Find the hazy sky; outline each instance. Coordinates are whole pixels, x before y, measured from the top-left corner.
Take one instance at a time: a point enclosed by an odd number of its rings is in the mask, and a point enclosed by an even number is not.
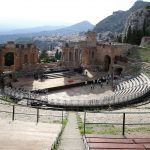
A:
[[[89,21],[94,24],[98,23],[99,21],[108,16],[112,14],[113,11],[122,10],[127,10],[133,5],[136,0],[0,0],[0,27],[4,26],[7,27],[28,27],[46,25],[56,25],[73,24],[85,20]]]

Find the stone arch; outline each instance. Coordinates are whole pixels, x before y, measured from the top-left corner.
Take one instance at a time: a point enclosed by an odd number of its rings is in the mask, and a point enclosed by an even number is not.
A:
[[[34,63],[35,61],[35,54],[33,52],[30,57],[31,57],[31,63]]]
[[[69,61],[73,61],[73,56],[72,52],[69,52]]]
[[[104,69],[105,71],[109,71],[109,69],[111,62],[111,57],[107,55],[105,55],[104,62]]]
[[[95,55],[93,50],[92,53],[92,59],[94,59],[94,55]]]
[[[120,76],[123,70],[123,68],[119,67],[118,68],[114,68],[114,73],[115,75],[119,75]]]
[[[67,47],[68,49],[69,45],[68,43],[67,43],[65,43],[65,47]]]
[[[80,48],[79,52],[78,56],[79,54],[79,61],[81,64],[82,60],[82,50]]]
[[[28,55],[26,53],[24,56],[24,64],[28,63]]]
[[[78,49],[75,49],[75,61],[78,61]]]
[[[13,52],[9,52],[7,53],[6,53],[4,57],[5,59],[5,66],[9,66],[14,65],[14,53]]]

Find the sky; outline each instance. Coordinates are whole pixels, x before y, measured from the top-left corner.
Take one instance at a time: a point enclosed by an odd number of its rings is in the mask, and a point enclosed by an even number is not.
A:
[[[1,4],[0,13],[0,28],[24,28],[42,26],[50,25],[55,26],[66,25],[70,25],[83,21],[87,20],[88,21],[95,25],[97,23],[101,20],[110,15],[115,11],[120,10],[127,10],[134,4],[136,0],[0,0],[0,6]]]

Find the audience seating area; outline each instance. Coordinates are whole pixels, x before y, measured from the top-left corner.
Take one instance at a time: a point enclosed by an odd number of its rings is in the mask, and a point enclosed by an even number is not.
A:
[[[134,97],[139,96],[141,96],[147,92],[150,88],[150,79],[144,74],[142,73],[136,77],[126,81],[124,81],[117,85],[114,94],[115,92],[115,97],[134,96],[132,97],[136,96]]]
[[[16,104],[13,110],[14,105],[11,103],[4,101],[0,99],[0,136],[0,150],[21,150],[19,149],[26,150],[33,150],[50,149],[52,148],[54,143],[57,139],[62,129],[62,111],[56,110],[46,110],[33,108],[17,105]],[[63,112],[64,117],[66,117],[66,112]],[[38,116],[38,121],[37,118],[37,114]]]
[[[1,127],[0,134],[0,150],[42,150],[46,149],[45,150],[51,149],[52,146],[61,130],[61,126],[60,124],[40,123],[37,124],[33,122],[21,121],[16,120],[14,121],[10,121],[6,119],[1,119],[0,117],[0,129]]]
[[[138,98],[140,98],[150,92],[150,80],[149,76],[142,73],[141,74],[133,78],[119,83],[116,87],[114,91],[111,95],[108,95],[106,91],[106,96],[101,97],[95,95],[93,100],[92,98],[89,100],[69,100],[61,99],[61,101],[56,99],[47,99],[47,97],[44,98],[46,98],[47,106],[66,107],[91,107],[89,106],[96,107],[110,106],[116,105],[121,103],[136,102],[133,100],[141,100]],[[38,101],[44,101],[42,102],[46,101],[41,98],[43,97],[38,95],[40,94],[33,93],[29,95],[29,92],[27,92],[27,94],[23,91],[18,90],[9,88],[6,88],[5,90],[5,94],[19,99],[29,99],[31,98]]]

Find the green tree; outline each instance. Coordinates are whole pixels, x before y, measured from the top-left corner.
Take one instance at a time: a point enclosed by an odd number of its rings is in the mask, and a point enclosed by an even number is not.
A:
[[[126,34],[123,40],[123,43],[127,43],[127,37]]]
[[[62,52],[60,50],[59,55],[59,61],[61,58]]]
[[[59,60],[59,53],[58,48],[55,54],[55,59],[58,60]]]
[[[48,63],[50,62],[50,59],[48,55],[47,50],[45,50],[45,49],[41,51],[40,57],[39,57],[41,62]]]
[[[129,26],[128,31],[126,37],[125,37],[123,42],[126,43],[138,45],[142,42],[141,41],[142,37],[146,34],[144,34],[145,30],[144,28],[146,28],[144,26],[146,25],[144,25],[142,30],[139,30],[137,27],[132,30],[131,27],[132,26]]]
[[[146,25],[147,27],[146,23],[146,19],[144,19],[143,28],[143,34],[146,35]]]
[[[131,38],[132,34],[131,26],[129,26],[127,34],[127,38],[126,41],[127,43],[131,43],[132,37]]]
[[[141,42],[142,37],[144,36],[143,31],[144,30],[137,30],[137,39],[136,43],[138,46]]]
[[[121,34],[117,36],[117,42],[122,43],[122,35]]]

